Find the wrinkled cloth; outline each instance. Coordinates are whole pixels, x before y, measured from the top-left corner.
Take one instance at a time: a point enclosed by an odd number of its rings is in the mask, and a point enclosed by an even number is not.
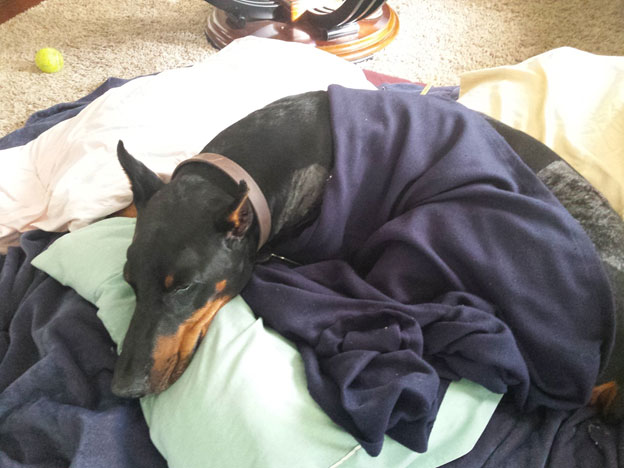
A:
[[[613,340],[614,309],[610,286],[595,249],[580,226],[481,115],[442,97],[400,92],[359,91],[333,86],[329,88],[335,159],[317,220],[294,239],[279,246],[277,253],[306,265],[292,268],[277,262],[259,266],[242,296],[266,323],[296,343],[304,358],[309,388],[313,397],[337,423],[349,430],[371,456],[380,452],[384,432],[415,451],[426,451],[428,436],[446,381],[465,377],[495,392],[511,394],[516,406],[529,411],[539,407],[570,410],[585,404]]]
[[[122,399],[113,395],[110,388],[116,355],[114,345],[96,313],[96,308],[73,291],[32,266],[30,261],[60,235],[32,231],[21,236],[21,246],[10,248],[7,255],[0,258],[0,467],[34,467],[49,468],[66,466],[87,467],[155,468],[166,467],[166,462],[152,444],[138,401]]]
[[[504,397],[475,447],[467,455],[442,466],[446,468],[497,468],[501,467],[512,468],[542,467],[555,468],[620,468],[624,459],[624,423],[609,424],[600,419],[595,408],[585,407],[572,411],[541,408],[529,413],[519,411],[510,399]]]
[[[621,447],[622,431],[616,432],[617,427],[601,424],[590,411],[585,408],[575,411],[541,409],[527,414],[520,412],[510,396],[506,396],[476,447],[466,456],[448,465],[449,467],[506,466],[602,466],[615,468],[623,457],[617,447]],[[167,466],[155,456],[137,405],[133,404],[119,409],[114,415],[110,412],[98,413],[113,418],[101,420],[89,437],[79,429],[87,426],[82,422],[66,420],[62,437],[57,437],[59,427],[55,425],[47,426],[48,420],[37,426],[35,422],[40,415],[6,412],[0,418],[0,426],[5,425],[0,437],[0,465],[21,467],[32,466],[38,456],[46,455],[37,466],[44,467],[66,466],[74,453],[74,466]],[[13,344],[16,351],[23,347],[24,352],[14,352],[17,372],[4,376],[11,323],[16,316],[15,303],[5,304],[4,299],[13,286],[19,284],[20,291],[13,293],[15,298],[22,297],[24,290],[32,289],[46,276],[26,267],[30,264],[18,248],[1,257],[0,286],[1,329],[0,354],[4,366],[0,375],[3,379],[0,401],[4,402],[5,393],[10,391],[13,398],[21,398],[11,388],[17,388],[20,375],[31,379],[30,384],[39,386],[40,401],[49,402],[57,390],[65,391],[62,382],[52,388],[44,388],[46,380],[56,380],[65,370],[60,366],[38,381],[28,366],[38,366],[35,340],[26,338],[30,325],[28,318],[21,321],[22,341]],[[12,420],[16,425],[25,429],[19,434],[29,442],[28,460],[17,458],[14,439],[5,439],[8,430],[16,437],[15,426],[7,429],[7,415],[11,413],[20,418],[27,416],[30,423],[21,424],[22,419]],[[108,340],[92,340],[93,335],[87,333],[73,338],[85,340],[81,350],[113,346]],[[38,114],[46,118],[38,120],[44,125],[52,126],[58,121],[56,112]],[[26,143],[30,130],[19,132],[23,138],[15,139],[10,146]],[[27,393],[23,396],[21,408],[31,407]],[[44,301],[36,301],[32,297],[30,308],[43,307]],[[130,444],[132,448],[114,448],[115,440],[121,444]],[[92,306],[82,300],[81,309],[94,311]],[[330,283],[330,288],[318,287],[322,292],[333,291],[334,285]],[[44,234],[34,232],[24,235],[23,239]],[[32,325],[32,332],[35,336],[42,327]],[[439,392],[443,394],[445,379],[441,378]],[[271,289],[281,290],[276,284],[270,284]],[[272,290],[264,290],[269,300]],[[80,446],[80,457],[73,451]],[[109,402],[110,393],[102,392]],[[328,394],[334,384],[328,382]],[[60,288],[54,295],[59,295],[65,288]],[[314,313],[314,308],[310,305],[306,308]],[[260,274],[266,266],[257,268]],[[98,401],[98,395],[92,397],[92,401]],[[16,280],[19,270],[21,281]],[[65,458],[57,455],[66,452]],[[50,321],[55,316],[50,312]],[[545,465],[544,460],[553,462]],[[588,410],[592,416],[587,419]],[[29,321],[34,323],[34,315]],[[1,411],[6,409],[0,404]]]

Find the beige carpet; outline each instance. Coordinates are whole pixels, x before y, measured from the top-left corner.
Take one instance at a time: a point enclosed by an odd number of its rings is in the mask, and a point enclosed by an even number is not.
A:
[[[215,52],[205,40],[203,29],[210,5],[201,0],[46,0],[39,5],[0,25],[0,137],[21,126],[31,113],[59,102],[75,100],[91,91],[106,78],[112,76],[127,78],[194,63]],[[389,0],[397,12],[402,26],[397,39],[383,51],[360,66],[384,73],[439,85],[457,84],[461,72],[500,65],[513,64],[550,49],[565,45],[600,54],[624,55],[624,0]],[[43,74],[35,67],[33,59],[37,49],[48,46],[62,50],[66,67],[57,74]]]

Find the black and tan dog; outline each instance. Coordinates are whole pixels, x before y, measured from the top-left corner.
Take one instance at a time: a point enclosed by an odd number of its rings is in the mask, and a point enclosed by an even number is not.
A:
[[[328,95],[324,92],[312,92],[283,99],[253,113],[216,136],[202,151],[200,156],[186,161],[178,167],[167,184],[127,152],[120,141],[118,148],[118,158],[131,183],[137,215],[136,233],[128,250],[124,276],[136,293],[137,305],[114,372],[113,391],[119,396],[136,397],[164,390],[177,380],[188,365],[193,354],[218,310],[233,297],[240,293],[250,278],[255,262],[282,239],[295,233],[314,219],[333,164],[333,146]],[[595,390],[594,401],[621,415],[622,407],[615,383],[606,383]],[[624,373],[613,360],[611,365],[598,383],[603,384]],[[522,156],[523,151],[530,157],[535,149],[516,145],[515,149]],[[495,125],[496,130],[508,139],[508,129]],[[616,355],[621,344],[617,339]]]
[[[119,161],[130,178],[138,217],[134,240],[128,251],[124,276],[136,292],[137,306],[115,370],[113,388],[117,395],[134,397],[163,390],[172,384],[186,368],[194,351],[218,309],[243,289],[251,274],[261,243],[271,242],[297,228],[312,217],[332,165],[332,145],[328,99],[325,92],[312,92],[301,96],[280,100],[248,116],[241,124],[232,126],[220,134],[203,149],[202,153],[223,154],[253,175],[253,180],[240,175],[234,179],[217,166],[200,160],[192,160],[175,171],[170,182],[165,184],[152,172],[126,152],[121,141],[118,148]],[[252,203],[258,194],[255,183],[262,187],[266,204],[264,209],[259,206],[263,201]]]

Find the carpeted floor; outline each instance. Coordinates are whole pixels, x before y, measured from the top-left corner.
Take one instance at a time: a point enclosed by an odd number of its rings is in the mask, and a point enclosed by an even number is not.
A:
[[[201,0],[108,0],[104,2],[86,2],[82,0],[46,0],[39,5],[0,25],[0,137],[21,126],[31,113],[59,102],[75,100],[92,90],[108,76],[127,78],[191,64],[216,52],[206,42],[203,29],[210,5]],[[402,26],[397,39],[384,50],[359,66],[385,73],[439,85],[456,85],[462,72],[500,65],[513,64],[550,49],[565,45],[600,54],[624,55],[624,0],[389,0],[389,4],[397,11]],[[40,47],[55,47],[63,53],[66,65],[61,72],[49,75],[41,72],[34,65],[34,54]]]

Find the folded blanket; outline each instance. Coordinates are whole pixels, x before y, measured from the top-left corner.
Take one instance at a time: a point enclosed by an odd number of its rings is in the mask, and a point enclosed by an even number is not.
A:
[[[517,405],[529,410],[541,406],[568,410],[586,404],[605,355],[612,345],[613,307],[610,286],[595,249],[580,226],[481,115],[451,101],[435,96],[415,96],[411,93],[354,91],[333,85],[330,95],[336,164],[324,196],[319,218],[299,236],[283,246],[279,254],[309,265],[293,268],[277,262],[259,267],[242,296],[268,324],[296,343],[304,358],[311,394],[334,420],[351,432],[371,455],[379,452],[384,432],[414,450],[425,451],[428,433],[446,382],[463,376],[497,393],[511,392]]]

